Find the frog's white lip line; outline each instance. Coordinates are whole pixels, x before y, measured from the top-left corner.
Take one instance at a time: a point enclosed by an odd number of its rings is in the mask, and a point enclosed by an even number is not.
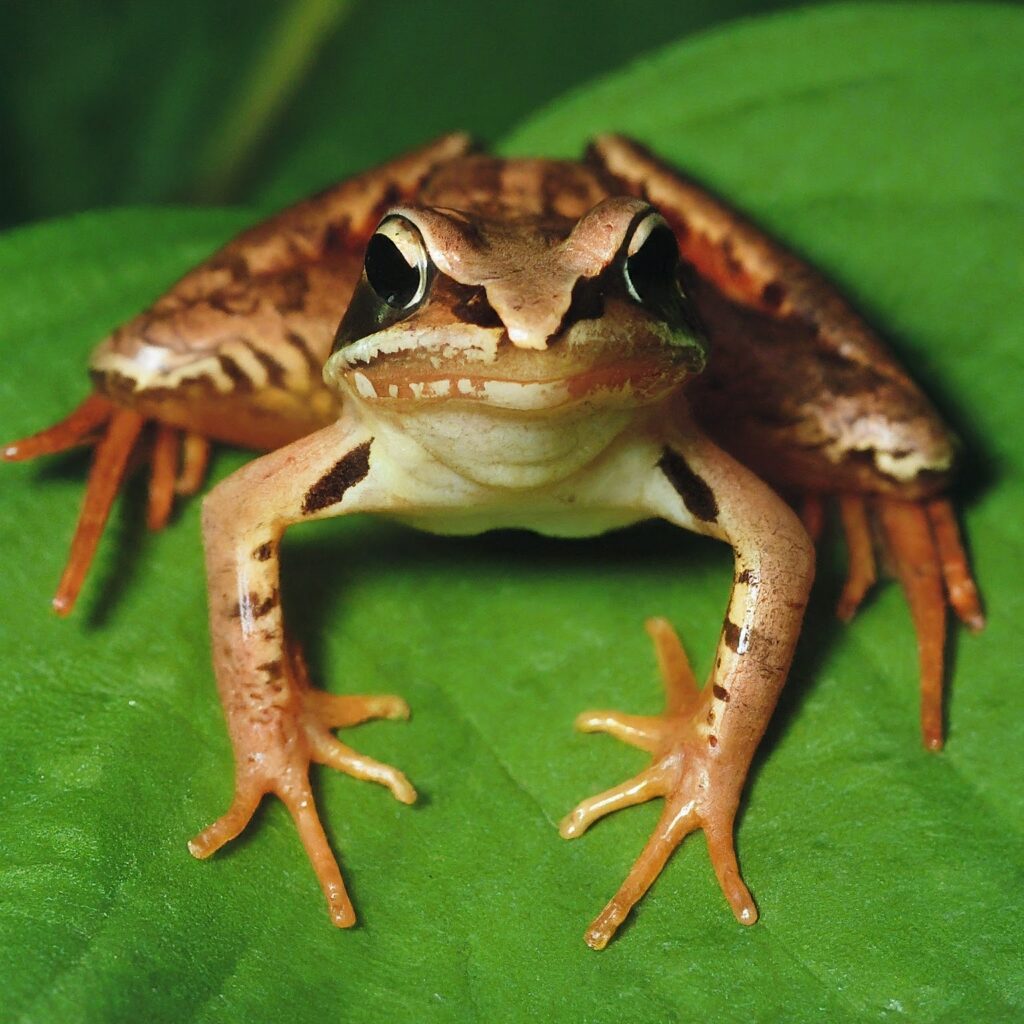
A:
[[[420,379],[412,376],[371,379],[369,374],[354,369],[343,374],[345,381],[360,398],[367,401],[426,402],[442,400],[476,401],[500,408],[526,410],[550,409],[571,404],[601,394],[627,400],[641,398],[654,392],[661,393],[679,381],[679,375],[649,363],[621,363],[614,368],[590,369],[548,380],[517,380],[462,374]]]
[[[396,401],[415,402],[435,400],[460,399],[482,401],[488,404],[504,408],[525,410],[556,407],[570,402],[573,398],[568,380],[521,382],[497,379],[470,378],[465,376],[419,381],[414,380],[376,384],[360,371],[354,371],[345,375],[360,398],[370,401]]]
[[[483,329],[475,328],[470,332],[455,330],[446,333],[444,344],[437,347],[435,333],[389,331],[373,334],[352,343],[332,355],[328,361],[328,365],[335,364],[342,373],[364,366],[368,366],[381,357],[403,353],[428,350],[436,360],[450,360],[456,357],[466,361],[493,363],[498,357],[498,347],[504,333],[499,329]]]

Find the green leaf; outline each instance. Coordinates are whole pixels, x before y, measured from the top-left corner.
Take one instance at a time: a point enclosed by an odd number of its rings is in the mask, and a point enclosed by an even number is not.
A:
[[[572,716],[587,705],[655,712],[661,698],[642,620],[666,613],[679,625],[700,671],[707,671],[730,580],[727,550],[658,525],[579,543],[505,534],[470,540],[432,539],[363,518],[295,530],[285,545],[285,604],[323,685],[338,691],[403,693],[415,711],[411,723],[375,723],[344,734],[356,748],[402,767],[426,797],[415,809],[396,804],[384,790],[326,772],[317,776],[318,800],[361,916],[357,930],[334,931],[290,821],[271,801],[242,839],[205,864],[188,857],[184,841],[227,806],[232,766],[208,660],[197,501],[184,505],[168,531],[145,536],[141,484],[119,504],[80,610],[66,623],[46,611],[76,516],[86,455],[1,467],[0,520],[6,544],[0,624],[0,770],[6,783],[0,801],[0,1016],[8,1020],[579,1021],[994,1021],[1020,1018],[1021,756],[1021,516],[1021,207],[1018,173],[1024,16],[1007,6],[831,6],[734,26],[675,46],[550,108],[507,140],[507,150],[570,154],[593,130],[627,130],[698,173],[839,276],[940,400],[967,441],[966,525],[991,621],[983,635],[957,639],[946,752],[928,756],[918,740],[915,649],[908,615],[896,587],[884,585],[850,628],[830,617],[840,577],[827,557],[790,683],[755,766],[739,833],[739,857],[763,915],[754,929],[737,926],[717,889],[700,836],[687,840],[618,939],[601,955],[584,948],[581,931],[617,886],[657,817],[654,805],[614,816],[574,843],[559,841],[554,824],[578,799],[640,770],[644,758],[606,738],[572,735]],[[129,210],[40,225],[0,237],[1,433],[13,437],[55,420],[85,393],[84,360],[90,345],[248,219],[239,211]],[[243,462],[240,454],[221,454],[217,477]]]

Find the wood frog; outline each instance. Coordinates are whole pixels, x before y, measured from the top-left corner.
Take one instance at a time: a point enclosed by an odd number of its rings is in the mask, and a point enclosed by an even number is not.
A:
[[[597,138],[581,162],[497,159],[454,134],[302,202],[239,236],[95,349],[90,365],[96,392],[58,426],[6,447],[5,459],[23,459],[94,439],[96,452],[81,519],[54,605],[69,612],[133,451],[151,459],[149,522],[157,528],[167,520],[174,491],[192,493],[201,485],[210,439],[270,450],[213,489],[202,508],[214,665],[235,756],[235,796],[229,810],[188,844],[195,857],[205,858],[242,832],[264,794],[277,794],[292,814],[337,926],[350,926],[356,917],[319,819],[307,775],[312,761],[382,784],[404,803],[417,797],[405,775],[342,744],[332,732],[374,718],[406,718],[401,697],[331,695],[312,686],[300,649],[287,633],[279,592],[279,543],[294,522],[358,513],[382,514],[423,530],[456,535],[514,526],[556,536],[584,536],[656,517],[731,545],[736,570],[710,679],[699,687],[674,629],[663,618],[648,622],[667,692],[664,714],[647,718],[616,711],[584,711],[577,728],[608,733],[651,754],[650,768],[574,808],[559,828],[570,839],[610,812],[661,796],[663,816],[622,886],[585,932],[588,945],[603,948],[686,834],[703,828],[719,884],[738,921],[750,925],[758,915],[733,851],[734,818],[748,768],[786,678],[814,575],[814,545],[826,496],[838,499],[851,562],[838,613],[849,619],[876,578],[870,520],[874,520],[910,601],[920,646],[924,744],[941,747],[943,649],[947,602],[970,627],[983,624],[979,600],[946,498],[955,445],[929,403],[867,325],[821,276],[718,199],[628,139]],[[802,504],[802,522],[779,492]]]

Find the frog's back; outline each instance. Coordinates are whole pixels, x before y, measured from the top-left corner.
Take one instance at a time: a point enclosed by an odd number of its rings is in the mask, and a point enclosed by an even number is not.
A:
[[[471,143],[466,135],[455,134],[329,188],[240,234],[175,284],[149,308],[117,329],[94,350],[89,365],[96,390],[120,407],[132,408],[148,417],[212,438],[258,449],[276,448],[338,418],[337,397],[323,385],[321,373],[337,327],[359,278],[366,243],[383,214],[398,202],[415,201],[437,168],[469,151]]]
[[[579,162],[538,159],[503,159],[483,154],[471,154],[441,166],[424,183],[419,199],[423,205],[455,209],[483,219],[509,222],[524,220],[555,226],[565,225],[566,234],[576,222],[603,200],[612,195],[595,169]]]
[[[663,211],[676,232],[689,271],[686,287],[709,332],[713,352],[707,372],[691,384],[692,402],[706,428],[741,459],[774,484],[788,490],[843,491],[902,494],[909,498],[939,490],[949,481],[955,443],[934,408],[873,331],[851,309],[838,309],[837,325],[819,323],[821,312],[836,313],[837,296],[787,253],[698,186],[686,182],[689,216],[682,216],[658,194],[639,193]],[[604,199],[638,191],[625,176],[616,176],[593,152],[586,162],[527,159],[506,160],[483,154],[468,154],[438,167],[424,183],[419,203],[463,211],[468,218],[507,223],[519,221],[564,237],[578,220]],[[757,288],[755,302],[744,296],[745,276],[755,276],[767,266],[787,268],[799,266],[799,289],[820,290],[825,298],[806,309],[786,309],[786,292],[780,282]],[[700,232],[702,218],[720,217],[726,209],[732,233],[715,242]],[[746,241],[752,266],[744,265]]]
[[[320,373],[361,271],[364,244],[387,209],[402,202],[460,210],[470,218],[516,223],[563,238],[583,215],[610,194],[595,170],[578,162],[534,159],[508,160],[471,152],[465,136],[449,136],[402,159],[344,182],[240,235],[186,276],[145,311],[122,326],[96,348],[89,364],[96,389],[120,406],[209,437],[260,449],[277,447],[332,421],[338,414],[337,397],[323,385]]]
[[[929,400],[873,335],[854,330],[844,332],[841,345],[833,345],[816,322],[796,316],[778,319],[730,301],[709,282],[700,278],[692,282],[692,292],[709,332],[711,352],[706,372],[692,385],[690,398],[699,419],[713,437],[767,481],[788,493],[846,493],[883,494],[915,500],[946,488],[954,466],[955,441]],[[870,345],[857,344],[863,337]]]
[[[708,331],[711,348],[708,369],[692,386],[692,401],[703,426],[725,447],[774,485],[792,492],[888,494],[912,500],[940,491],[948,484],[954,460],[955,442],[932,405],[870,326],[820,274],[702,186],[627,139],[609,136],[597,139],[587,156],[612,187],[647,199],[662,212],[676,233],[683,259],[689,265],[688,288]]]
[[[360,273],[364,243],[387,208],[402,202],[462,211],[467,219],[525,225],[563,239],[584,214],[612,195],[640,194],[665,213],[697,275],[692,297],[707,322],[714,345],[708,374],[693,390],[697,407],[709,430],[760,473],[781,486],[813,476],[817,487],[920,492],[944,484],[952,461],[952,440],[928,402],[871,331],[845,331],[838,346],[804,317],[785,313],[791,298],[776,280],[756,289],[754,301],[737,301],[753,276],[771,264],[778,247],[767,239],[768,255],[744,243],[744,221],[728,210],[728,230],[720,239],[709,229],[722,204],[673,173],[673,187],[684,192],[687,209],[673,208],[674,193],[657,189],[657,165],[640,188],[625,169],[642,165],[646,158],[633,146],[627,164],[616,164],[615,142],[599,142],[587,160],[506,159],[473,152],[465,136],[450,136],[398,160],[342,183],[239,236],[98,347],[90,364],[96,389],[120,405],[210,437],[258,448],[274,448],[329,422],[338,415],[337,399],[322,383],[321,370]]]

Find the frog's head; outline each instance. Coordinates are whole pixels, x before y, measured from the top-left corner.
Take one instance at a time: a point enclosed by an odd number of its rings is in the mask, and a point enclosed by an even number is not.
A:
[[[368,243],[362,277],[338,329],[333,351],[323,371],[327,384],[377,406],[423,407],[441,402],[541,414],[581,405],[631,409],[658,401],[704,367],[706,349],[699,323],[679,284],[679,254],[673,232],[653,207],[636,198],[604,199],[578,219],[498,216],[488,211],[468,213],[443,207],[398,207],[386,214]]]

